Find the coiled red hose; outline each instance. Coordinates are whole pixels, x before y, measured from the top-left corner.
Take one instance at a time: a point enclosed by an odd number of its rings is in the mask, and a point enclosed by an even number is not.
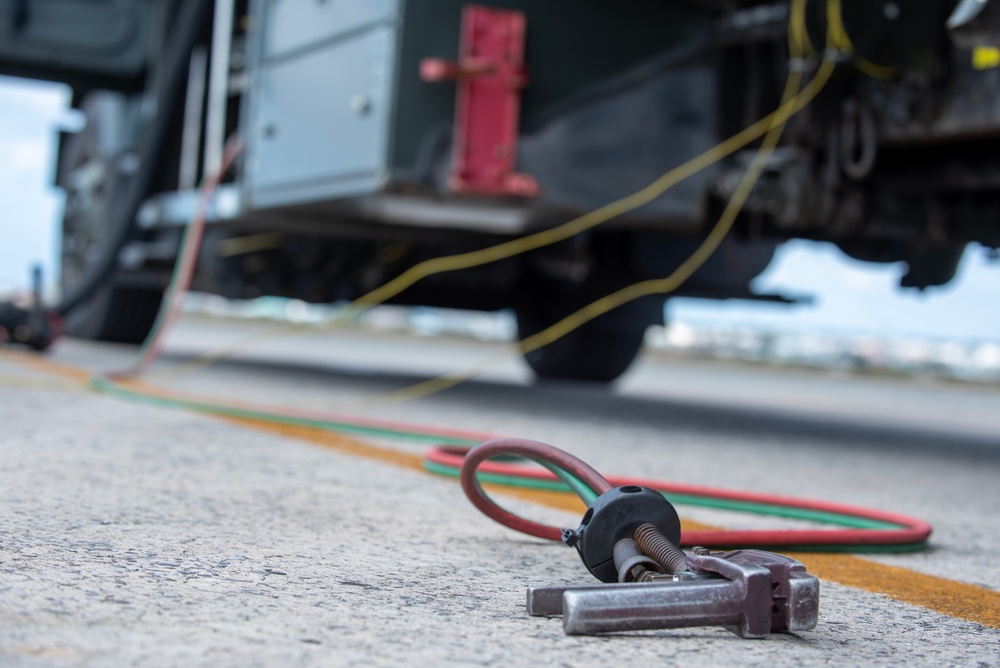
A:
[[[476,478],[477,472],[527,479],[555,481],[558,477],[546,470],[529,468],[522,465],[486,460],[503,455],[515,455],[554,465],[574,475],[599,494],[617,486],[630,485],[648,486],[665,493],[834,514],[876,522],[892,524],[899,528],[859,529],[704,530],[682,530],[681,544],[685,546],[726,547],[753,547],[882,546],[922,544],[932,532],[932,526],[923,520],[895,513],[843,504],[762,493],[748,492],[622,476],[605,477],[577,458],[553,446],[522,439],[499,438],[490,440],[470,450],[458,447],[437,447],[426,453],[427,460],[442,466],[458,468],[463,489],[473,504],[486,515],[505,526],[527,534],[551,540],[561,540],[561,529],[522,518],[501,508],[484,494]]]

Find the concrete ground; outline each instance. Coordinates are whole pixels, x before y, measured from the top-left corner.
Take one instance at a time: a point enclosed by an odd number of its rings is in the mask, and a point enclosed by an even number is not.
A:
[[[86,390],[77,370],[108,371],[124,366],[135,352],[132,348],[68,340],[43,359],[0,351],[0,664],[7,666],[94,665],[598,665],[683,663],[690,665],[1000,665],[1000,421],[1000,390],[993,388],[647,358],[610,393],[577,385],[531,386],[520,362],[511,359],[474,382],[416,402],[380,407],[370,415],[533,438],[570,450],[601,471],[787,494],[882,508],[925,518],[936,527],[929,551],[906,555],[802,557],[823,580],[820,620],[816,630],[748,642],[715,627],[593,637],[566,637],[558,619],[527,617],[523,607],[527,584],[589,582],[574,551],[505,530],[473,509],[454,482],[423,473],[412,465],[422,446],[236,423],[174,409],[136,404]],[[179,392],[311,409],[338,410],[494,354],[496,345],[337,331],[277,342],[191,375],[146,379]],[[172,339],[159,371],[262,325],[188,318]],[[682,518],[735,528],[781,526],[780,520],[681,507]],[[577,524],[579,515],[504,496],[507,508],[566,526]]]

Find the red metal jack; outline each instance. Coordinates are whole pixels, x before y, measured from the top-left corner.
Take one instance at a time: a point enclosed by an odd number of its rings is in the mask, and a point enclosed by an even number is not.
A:
[[[523,12],[470,5],[463,8],[460,54],[457,62],[434,58],[421,61],[421,78],[431,82],[455,80],[457,85],[454,133],[455,142],[453,170],[448,183],[456,192],[487,195],[537,196],[540,187],[532,176],[515,172],[520,106],[520,90],[528,82],[523,60],[525,33],[525,20]]]

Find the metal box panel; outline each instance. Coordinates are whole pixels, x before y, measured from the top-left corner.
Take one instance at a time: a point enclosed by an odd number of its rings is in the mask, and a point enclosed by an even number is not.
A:
[[[266,59],[320,42],[331,40],[350,32],[365,29],[375,22],[396,21],[400,0],[329,0],[325,1],[281,0],[270,0],[264,6],[264,41],[262,55]]]
[[[350,197],[436,191],[448,198],[446,182],[455,105],[455,85],[427,83],[420,78],[420,63],[425,57],[454,58],[458,53],[462,8],[471,0],[253,0],[260,27],[252,33],[249,66],[252,83],[243,116],[248,138],[244,201],[250,210],[304,206],[318,210]],[[531,84],[524,90],[517,170],[537,177],[543,192],[531,205],[590,209],[641,187],[687,156],[717,142],[711,118],[702,123],[694,109],[711,108],[715,83],[710,72],[691,72],[690,58],[700,58],[712,16],[687,3],[651,3],[646,0],[589,1],[569,0],[495,0],[490,5],[519,8],[528,16],[527,49]],[[671,190],[640,213],[649,217],[698,222],[708,171]],[[610,125],[594,116],[600,113],[615,120]],[[573,30],[564,29],[566,16],[573,17]],[[596,122],[600,133],[587,125]]]
[[[263,63],[257,72],[252,111],[248,182],[250,205],[255,207],[297,203],[370,192],[386,177],[386,166],[396,46],[396,27],[390,24],[375,24],[360,32],[291,57]]]

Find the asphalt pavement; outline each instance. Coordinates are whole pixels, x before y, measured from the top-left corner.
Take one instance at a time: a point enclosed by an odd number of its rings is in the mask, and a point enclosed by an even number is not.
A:
[[[374,402],[385,394],[494,355],[500,344],[344,330],[278,339],[194,373],[170,374],[192,356],[271,325],[185,318],[146,384],[189,395],[328,411],[370,406],[369,416],[532,438],[569,450],[603,472],[803,496],[891,510],[924,518],[936,527],[928,550],[913,554],[848,556],[802,555],[803,561],[822,578],[820,621],[815,630],[749,641],[715,627],[569,638],[558,619],[529,617],[523,608],[526,585],[589,582],[573,550],[510,532],[474,510],[455,482],[419,470],[422,446],[225,420],[176,409],[129,402],[87,389],[86,374],[122,368],[135,355],[132,347],[68,340],[47,356],[0,352],[0,664],[13,666],[106,665],[673,665],[1000,665],[1000,388],[918,379],[877,378],[648,356],[610,391],[580,385],[534,384],[520,360],[510,358],[470,383],[406,404]],[[683,519],[733,528],[793,526],[772,518],[681,506]],[[580,515],[536,501],[503,496],[507,508],[565,526],[578,524]]]

